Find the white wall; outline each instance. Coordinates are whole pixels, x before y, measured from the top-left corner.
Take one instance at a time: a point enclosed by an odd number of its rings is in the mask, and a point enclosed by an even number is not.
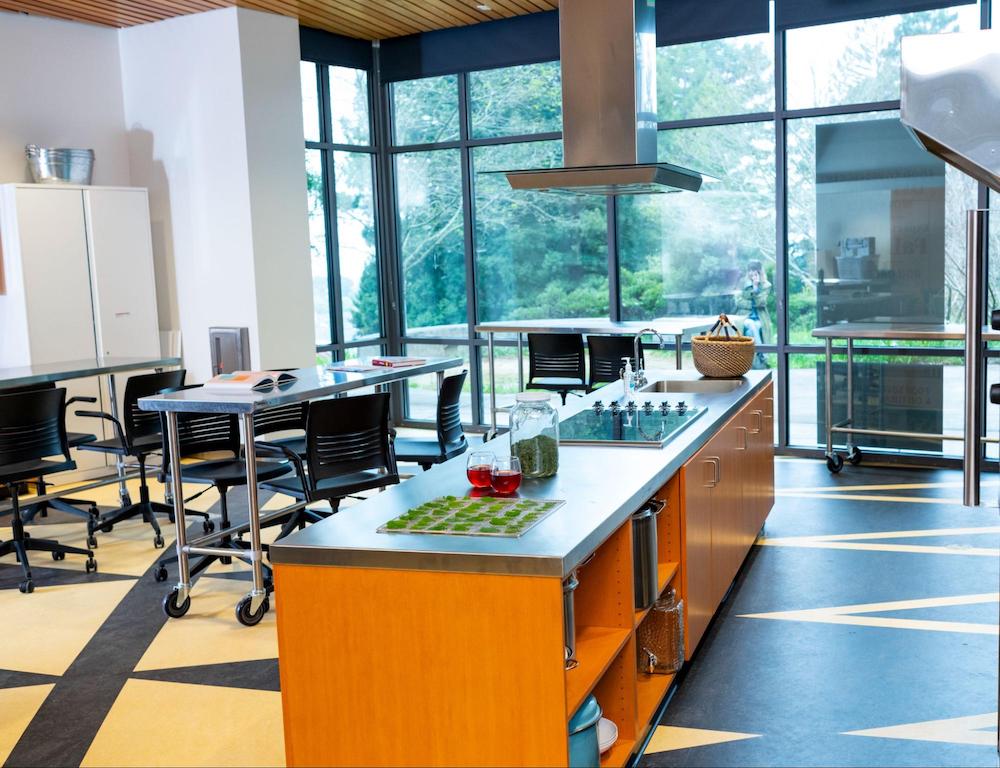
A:
[[[289,367],[310,364],[313,357],[312,295],[309,259],[296,22],[288,18],[241,9],[229,8],[121,30],[120,35],[122,77],[132,183],[149,188],[161,328],[180,328],[190,381],[204,380],[210,373],[209,326],[249,326],[253,366]]]
[[[31,180],[24,157],[24,147],[26,143],[95,149],[95,184],[127,185],[129,181],[128,155],[124,135],[124,120],[117,30],[108,28],[12,13],[0,12],[0,182],[22,182]]]

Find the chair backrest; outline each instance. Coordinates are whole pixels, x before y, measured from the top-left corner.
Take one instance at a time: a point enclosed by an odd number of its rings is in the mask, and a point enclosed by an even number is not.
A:
[[[460,397],[468,373],[464,369],[461,373],[444,378],[439,394],[437,409],[436,424],[439,444],[443,455],[452,451],[463,452],[467,443],[462,426]]]
[[[637,366],[634,357],[634,346],[632,337],[624,336],[602,336],[592,335],[587,338],[589,352],[590,386],[597,384],[615,381],[620,378],[620,372],[624,365],[622,358],[626,356],[630,358],[634,370]],[[644,355],[640,346],[640,355],[639,366],[644,368]]]
[[[306,436],[309,485],[314,489],[321,480],[367,470],[382,469],[386,471],[386,484],[399,482],[395,456],[389,436],[389,393],[382,392],[372,394],[316,401],[311,404],[308,412]]]
[[[576,378],[585,381],[585,364],[582,334],[542,334],[528,333],[529,355],[529,382],[537,378],[555,377],[562,378]]]
[[[62,388],[47,387],[33,391],[0,395],[0,466],[30,461],[61,455],[69,462],[70,458],[64,417],[66,390]]]
[[[166,390],[170,390],[182,387],[186,373],[184,369],[130,376],[126,383],[123,401],[124,410],[122,419],[127,441],[134,447],[137,438],[159,435],[161,431],[161,420],[159,414],[153,411],[143,411],[138,408],[138,399],[154,395]]]
[[[254,435],[259,436],[279,432],[294,430],[302,431],[306,429],[308,410],[308,402],[302,402],[278,406],[257,412],[253,414]]]
[[[56,388],[55,382],[43,382],[38,383],[13,387],[0,388],[0,396],[11,394],[18,394],[22,393],[49,390]]]
[[[178,439],[181,458],[212,452],[229,452],[235,457],[240,456],[241,443],[238,417],[234,414],[188,413],[181,412],[177,414],[178,428]],[[167,429],[167,415],[161,412],[161,422],[163,465],[167,467],[171,459]],[[203,385],[188,385],[164,390],[169,392],[196,388]]]

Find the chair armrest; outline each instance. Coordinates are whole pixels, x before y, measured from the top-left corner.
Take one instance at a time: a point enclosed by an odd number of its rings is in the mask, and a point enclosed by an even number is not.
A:
[[[130,455],[132,451],[128,442],[121,424],[115,417],[110,414],[101,411],[81,410],[76,410],[75,415],[79,417],[98,418],[110,421],[113,425],[116,436],[122,445]]]
[[[277,444],[264,441],[254,441],[255,451],[258,456],[263,456],[273,458],[283,458],[289,460],[295,468],[296,472],[304,482],[306,475],[305,467],[300,456],[285,445]]]
[[[97,403],[97,397],[87,396],[73,396],[65,402],[67,407],[75,403],[81,402],[90,403]]]

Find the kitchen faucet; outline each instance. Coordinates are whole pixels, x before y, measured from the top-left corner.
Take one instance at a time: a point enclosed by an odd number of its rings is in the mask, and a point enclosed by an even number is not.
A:
[[[634,380],[634,385],[637,390],[648,383],[646,378],[644,369],[640,363],[640,353],[641,337],[645,334],[655,335],[658,339],[659,347],[662,349],[664,342],[663,338],[659,332],[651,328],[646,328],[639,331],[634,337],[634,359],[635,363]]]

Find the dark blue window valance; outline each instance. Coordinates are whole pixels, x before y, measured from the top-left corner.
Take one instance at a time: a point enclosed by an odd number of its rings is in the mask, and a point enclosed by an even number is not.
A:
[[[913,12],[939,9],[956,5],[973,4],[977,0],[776,0],[775,21],[777,29],[786,29]]]
[[[303,60],[319,62],[324,64],[371,70],[373,62],[372,45],[370,41],[352,38],[308,27],[300,27],[300,55]]]

